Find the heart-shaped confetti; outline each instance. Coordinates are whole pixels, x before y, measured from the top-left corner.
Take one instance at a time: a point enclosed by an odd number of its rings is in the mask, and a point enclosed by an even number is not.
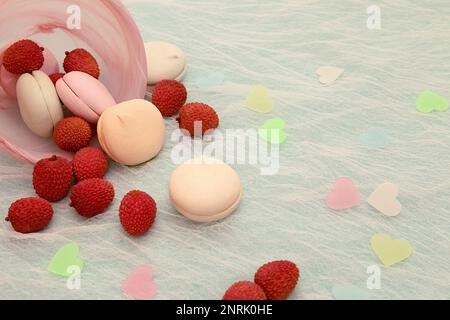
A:
[[[377,234],[372,237],[371,244],[373,250],[383,264],[387,267],[391,266],[408,258],[412,253],[412,248],[410,244],[407,240],[400,239],[394,240],[387,234]]]
[[[285,142],[287,137],[285,131],[284,132],[285,126],[285,121],[280,118],[274,118],[265,122],[264,125],[259,128],[258,131],[259,136],[266,141],[272,144],[281,144]]]
[[[384,129],[382,128],[372,127],[374,128],[370,128],[364,133],[359,136],[359,140],[361,144],[363,144],[372,149],[385,147],[384,146],[387,144],[388,140],[387,135]]]
[[[333,185],[333,189],[328,195],[327,200],[327,204],[329,208],[336,210],[340,210],[352,208],[360,205],[360,195],[358,189],[350,178],[344,177],[336,180]]]
[[[397,199],[399,192],[399,186],[390,182],[386,182],[378,186],[368,198],[368,203],[377,210],[383,214],[387,216],[396,216],[401,212],[402,206],[400,202]]]
[[[147,265],[143,265],[135,268],[128,277],[123,283],[122,288],[123,292],[128,296],[135,299],[143,300],[147,300],[153,298],[157,290],[157,286],[153,279],[153,271],[151,267]]]
[[[223,84],[225,80],[225,76],[222,72],[216,71],[210,73],[204,77],[200,78],[196,81],[197,87],[201,89],[205,89],[211,87],[219,86]]]
[[[250,91],[246,99],[245,103],[246,107],[253,111],[261,113],[268,113],[272,111],[274,107],[274,102],[269,95],[269,91],[266,87],[262,85],[258,85],[253,87]]]
[[[344,285],[340,286],[334,286],[332,289],[332,293],[335,299],[338,300],[367,300],[369,299],[369,295],[367,291],[354,286],[348,285]]]
[[[416,102],[416,106],[417,110],[424,113],[428,113],[436,111],[437,112],[442,112],[447,110],[449,106],[449,103],[447,99],[430,90],[426,90],[421,93]]]
[[[54,274],[65,277],[70,277],[73,273],[69,271],[74,267],[78,267],[81,273],[82,269],[83,271],[84,264],[83,260],[79,256],[79,248],[77,244],[73,243],[64,246],[60,248],[52,259],[48,267],[48,271]]]
[[[319,77],[319,82],[324,85],[328,85],[332,84],[344,73],[344,69],[332,66],[323,66],[319,68],[318,68],[316,72]]]

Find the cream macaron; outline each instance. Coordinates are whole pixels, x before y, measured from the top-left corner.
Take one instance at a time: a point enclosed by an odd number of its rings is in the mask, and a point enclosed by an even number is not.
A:
[[[201,158],[188,161],[177,168],[172,174],[169,180],[169,195],[171,202],[175,209],[188,219],[198,222],[213,222],[224,218],[231,214],[238,206],[240,202],[242,192],[240,179],[235,170],[228,165],[219,160],[207,158]]]
[[[183,52],[180,48],[173,44],[165,42],[149,42],[144,45],[147,57],[148,81],[148,86],[153,86],[163,80],[174,80],[181,81],[184,77],[187,71],[187,65],[185,56]]]
[[[100,81],[88,74],[83,72],[74,71],[67,74],[56,82],[56,89],[58,94],[64,104],[73,114],[82,118],[91,123],[97,123],[100,116],[106,109],[115,105],[116,105],[116,101],[108,90]]]
[[[160,151],[164,143],[165,135],[165,122],[159,110],[151,103],[145,100],[139,99],[135,99],[118,104],[105,110],[98,121],[97,127],[98,139],[103,149],[112,159],[120,164],[131,166],[138,165],[148,161],[155,157]]]
[[[54,85],[49,77],[43,71],[35,71],[30,74],[24,74],[17,80],[16,92],[18,104],[21,116],[28,128],[37,135],[44,138],[48,138],[52,136],[56,124],[63,119],[63,110]]]

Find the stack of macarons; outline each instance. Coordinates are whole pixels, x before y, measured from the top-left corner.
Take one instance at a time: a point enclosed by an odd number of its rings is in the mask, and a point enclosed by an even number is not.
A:
[[[26,39],[11,44],[5,51],[2,57],[0,75],[0,84],[6,93],[17,100],[21,116],[24,122],[33,133],[43,138],[54,138],[56,144],[65,151],[75,152],[91,143],[95,126],[100,143],[105,152],[115,161],[124,165],[137,165],[150,160],[158,154],[164,142],[165,124],[162,115],[156,107],[144,99],[138,99],[117,104],[111,92],[100,82],[100,68],[95,57],[85,49],[79,48],[66,53],[63,65],[65,73],[60,73],[58,63],[54,55],[34,41]],[[64,119],[65,114],[70,117]]]
[[[75,153],[91,144],[95,132],[104,152],[113,160],[120,164],[132,166],[144,163],[154,158],[162,149],[165,138],[165,126],[164,117],[169,117],[179,114],[178,120],[180,128],[193,137],[202,136],[219,126],[219,118],[217,112],[206,103],[186,103],[188,95],[185,86],[179,82],[185,76],[187,69],[185,55],[177,46],[163,42],[151,42],[144,45],[146,51],[148,64],[148,85],[152,103],[143,99],[136,99],[122,102],[114,100],[114,96],[100,80],[101,71],[96,59],[91,53],[81,47],[67,52],[63,64],[65,73],[60,73],[57,60],[51,52],[32,40],[21,40],[8,47],[1,58],[0,84],[12,98],[17,98],[19,109],[24,122],[31,131],[42,138],[53,138],[56,144],[63,150]],[[170,199],[177,210],[191,220],[202,222],[216,221],[228,215],[238,206],[241,196],[241,187],[239,178],[234,169],[223,163],[202,159],[193,163],[189,162],[179,167],[170,178],[169,187]],[[196,130],[199,122],[200,129]]]

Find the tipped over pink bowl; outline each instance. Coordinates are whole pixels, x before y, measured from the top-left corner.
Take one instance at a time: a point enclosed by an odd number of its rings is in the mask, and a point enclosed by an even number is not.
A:
[[[99,63],[101,71],[100,79],[118,103],[125,101],[145,97],[147,85],[147,65],[143,42],[137,26],[126,9],[119,0],[44,0],[39,1],[19,0],[1,0],[0,5],[0,59],[8,45],[15,41],[28,38],[38,38],[38,42],[51,49],[61,64],[63,60],[65,51],[80,47],[85,48],[95,55]],[[32,133],[26,126],[21,118],[17,105],[16,99],[10,98],[0,86],[0,147],[18,159],[28,162],[34,163],[43,158],[58,155],[71,159],[73,155],[60,150],[51,139],[42,139]],[[80,29],[73,28],[74,16],[79,8],[80,14]]]

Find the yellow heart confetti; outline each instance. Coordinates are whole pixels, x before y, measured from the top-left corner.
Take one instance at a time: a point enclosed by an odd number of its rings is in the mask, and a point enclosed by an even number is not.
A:
[[[372,248],[375,253],[385,266],[387,267],[391,266],[408,258],[412,253],[412,248],[410,244],[407,240],[400,239],[396,240],[391,239],[390,235],[384,234],[376,234],[372,237],[371,244]]]
[[[261,85],[257,85],[252,88],[249,93],[246,99],[245,103],[246,107],[253,111],[261,113],[268,113],[272,111],[274,107],[274,102],[269,95],[269,90],[265,86]]]

